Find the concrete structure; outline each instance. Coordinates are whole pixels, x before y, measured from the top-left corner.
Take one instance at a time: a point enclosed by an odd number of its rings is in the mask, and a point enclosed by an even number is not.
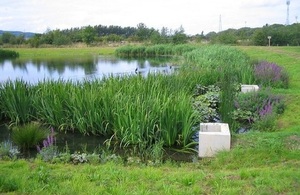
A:
[[[199,154],[198,152],[199,157],[213,157],[218,151],[225,150],[230,150],[231,138],[229,127],[227,123],[200,123],[199,140]]]
[[[241,92],[244,93],[250,92],[254,92],[259,90],[259,86],[257,85],[241,85]]]

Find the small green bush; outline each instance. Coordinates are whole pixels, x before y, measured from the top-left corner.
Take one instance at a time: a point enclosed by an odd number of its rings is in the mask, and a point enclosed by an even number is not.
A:
[[[9,58],[14,58],[19,57],[19,53],[15,52],[16,51],[6,50],[0,49],[0,59]]]
[[[36,147],[37,144],[47,137],[47,131],[38,124],[36,123],[30,123],[21,126],[15,127],[12,130],[12,139],[14,143],[18,145],[21,149],[22,151],[26,151],[30,149],[31,148]]]
[[[9,159],[16,158],[19,153],[20,153],[18,148],[16,146],[15,147],[11,141],[4,141],[0,143],[0,159],[2,159],[6,157],[11,158]]]

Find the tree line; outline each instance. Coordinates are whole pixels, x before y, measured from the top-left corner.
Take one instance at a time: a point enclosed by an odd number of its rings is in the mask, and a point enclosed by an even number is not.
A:
[[[43,45],[51,45],[55,46],[70,45],[78,43],[84,43],[88,45],[95,45],[111,43],[138,42],[154,44],[182,44],[190,42],[203,43],[212,43],[236,45],[256,45],[263,46],[269,44],[268,36],[271,36],[270,44],[274,46],[283,46],[288,45],[295,46],[299,46],[300,42],[300,24],[296,23],[291,25],[282,25],[280,24],[266,25],[260,28],[252,28],[246,27],[238,29],[230,29],[219,32],[210,32],[204,36],[203,30],[201,34],[191,35],[187,35],[183,27],[181,26],[177,29],[174,30],[164,27],[160,30],[147,27],[144,23],[140,23],[135,27],[124,27],[111,25],[107,26],[102,25],[90,26],[60,30],[59,29],[53,30],[48,29],[44,34],[36,34],[30,38],[26,38],[23,34],[15,35],[5,31],[0,37],[0,45],[10,44],[11,45],[20,45],[25,44],[34,47],[39,47]]]

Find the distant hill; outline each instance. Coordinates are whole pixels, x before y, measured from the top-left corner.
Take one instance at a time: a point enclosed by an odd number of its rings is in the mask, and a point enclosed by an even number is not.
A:
[[[12,34],[16,36],[24,35],[25,37],[25,39],[33,37],[36,33],[28,32],[14,31],[6,31],[0,30],[0,35],[2,35],[4,33],[8,33]]]

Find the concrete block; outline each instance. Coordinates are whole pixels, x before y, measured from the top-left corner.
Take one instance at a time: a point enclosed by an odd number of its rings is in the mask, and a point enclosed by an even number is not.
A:
[[[257,85],[241,85],[241,92],[244,93],[250,92],[254,92],[259,90],[259,86]]]
[[[198,146],[199,154],[198,152],[199,157],[213,157],[218,151],[225,150],[230,150],[231,138],[229,127],[230,126],[226,123],[200,123],[199,140],[199,148]]]

